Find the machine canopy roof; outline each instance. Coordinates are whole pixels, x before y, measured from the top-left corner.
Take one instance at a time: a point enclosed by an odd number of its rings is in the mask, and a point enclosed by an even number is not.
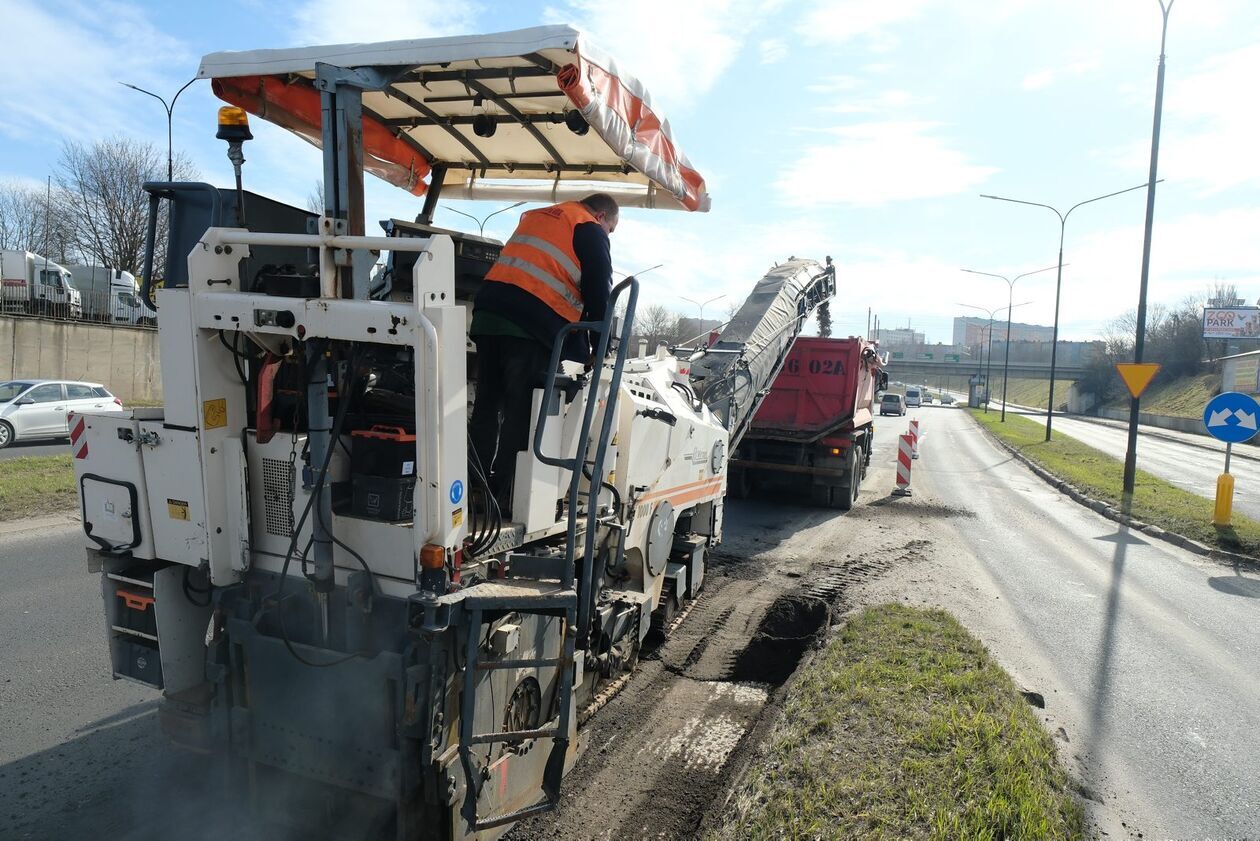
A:
[[[654,109],[645,87],[575,29],[567,26],[546,26],[494,34],[211,54],[203,57],[197,77],[211,79],[215,95],[320,145],[321,99],[315,85],[316,65],[379,70],[392,80],[384,89],[363,91],[364,168],[415,195],[424,195],[433,176],[440,176],[442,197],[559,201],[578,198],[596,189],[613,194],[623,205],[708,211],[710,202],[704,181],[672,137],[668,122]],[[483,135],[474,133],[474,117]]]

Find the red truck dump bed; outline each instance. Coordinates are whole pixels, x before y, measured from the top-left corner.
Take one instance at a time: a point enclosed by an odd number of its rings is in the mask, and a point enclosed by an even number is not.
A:
[[[752,436],[808,441],[841,431],[867,425],[873,420],[874,381],[878,365],[872,344],[861,339],[851,338],[799,338],[793,346],[779,374],[755,415],[750,432]],[[870,354],[863,360],[863,351]]]

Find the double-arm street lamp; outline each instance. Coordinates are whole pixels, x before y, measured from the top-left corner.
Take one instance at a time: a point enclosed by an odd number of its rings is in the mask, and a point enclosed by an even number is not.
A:
[[[1011,315],[1014,284],[1021,278],[1056,268],[1056,266],[1050,266],[1045,268],[1024,273],[1010,278],[1003,275],[968,269],[960,269],[964,272],[998,278],[1004,280],[1008,285],[1008,313],[1005,342],[1005,355],[1003,369],[1002,406],[1000,422],[1005,422],[1008,373],[1009,365],[1009,355],[1011,339]]]
[[[479,218],[468,213],[456,209],[447,205],[443,205],[443,208],[448,211],[465,217],[473,220],[479,227],[479,235],[484,237],[484,231],[486,222],[492,217],[525,204],[525,201],[519,201],[512,204],[496,210],[487,215],[483,218]]]
[[[151,96],[161,102],[167,114],[168,132],[168,182],[173,181],[173,131],[172,127],[173,111],[178,98],[196,79],[190,80],[181,87],[172,98],[169,105],[165,99],[157,94],[126,82],[119,83],[135,91]]]
[[[1148,187],[1147,182],[1135,186],[1082,201],[1072,206],[1065,212],[1061,212],[1056,208],[1047,204],[993,195],[982,194],[981,197],[991,199],[1045,208],[1055,213],[1060,222],[1060,233],[1058,271],[1056,283],[1055,310],[1053,328],[1049,396],[1047,411],[1045,441],[1049,442],[1051,438],[1057,356],[1057,349],[1063,258],[1063,247],[1066,222],[1071,213],[1081,206],[1108,198]]]
[[[697,306],[699,310],[699,322],[703,328],[703,314],[706,306],[727,296],[723,293],[714,297],[701,302],[682,296],[677,296],[682,300]]]
[[[986,366],[978,366],[977,378],[980,376],[980,368],[984,367],[984,392],[985,396],[984,411],[988,413],[989,395],[989,386],[991,379],[991,364],[992,336],[993,322],[997,314],[1005,308],[1008,312],[1008,323],[1009,321],[1009,311],[1015,306],[1023,306],[1032,302],[1024,302],[1013,306],[1008,303],[1008,307],[1003,308],[989,309],[976,305],[961,303],[956,305],[978,310],[988,315],[989,319],[987,331],[988,335],[987,344],[988,348],[987,352],[988,360]]]

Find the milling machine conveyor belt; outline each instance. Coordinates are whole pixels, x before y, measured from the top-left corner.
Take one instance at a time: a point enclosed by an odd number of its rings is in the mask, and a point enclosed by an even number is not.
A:
[[[725,325],[716,342],[692,356],[690,377],[698,396],[724,423],[730,435],[729,447],[733,451],[747,429],[762,399],[769,390],[795,340],[814,309],[829,299],[835,292],[835,270],[829,258],[825,267],[812,260],[794,258],[778,265],[764,276],[730,321]]]

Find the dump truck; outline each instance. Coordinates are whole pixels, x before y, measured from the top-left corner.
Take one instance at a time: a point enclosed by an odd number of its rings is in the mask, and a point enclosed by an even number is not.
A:
[[[162,692],[158,720],[176,744],[223,758],[227,791],[205,808],[234,816],[258,808],[288,833],[343,838],[492,839],[523,818],[555,808],[581,747],[578,713],[635,666],[649,632],[666,633],[674,613],[701,592],[708,554],[721,541],[729,452],[813,310],[836,287],[833,269],[797,258],[770,268],[723,341],[687,354],[628,355],[640,281],[632,276],[616,283],[605,319],[565,324],[534,387],[529,449],[518,454],[509,517],[504,515],[468,440],[469,398],[479,386],[468,329],[472,303],[503,243],[432,225],[443,198],[552,203],[607,191],[623,206],[702,212],[710,205],[706,187],[640,83],[574,28],[551,26],[488,35],[210,54],[197,72],[225,102],[217,128],[236,174],[236,190],[199,183],[151,182],[144,278],[153,278],[157,219],[169,212],[168,259],[156,297],[165,405],[114,415],[76,414],[70,424],[89,569],[100,576],[112,674]],[[252,139],[248,113],[274,122],[322,148],[325,206],[319,214],[246,200],[243,143]],[[416,196],[417,218],[384,220],[382,237],[366,233],[363,173],[370,172]],[[565,335],[585,331],[595,343],[589,367],[559,361]]]
[[[756,488],[780,485],[807,487],[814,504],[846,510],[852,508],[871,458],[874,429],[875,393],[888,386],[883,359],[873,343],[860,338],[825,338],[808,337],[796,339],[782,369],[752,419],[750,428],[735,450],[729,482],[733,495],[744,496]]]

